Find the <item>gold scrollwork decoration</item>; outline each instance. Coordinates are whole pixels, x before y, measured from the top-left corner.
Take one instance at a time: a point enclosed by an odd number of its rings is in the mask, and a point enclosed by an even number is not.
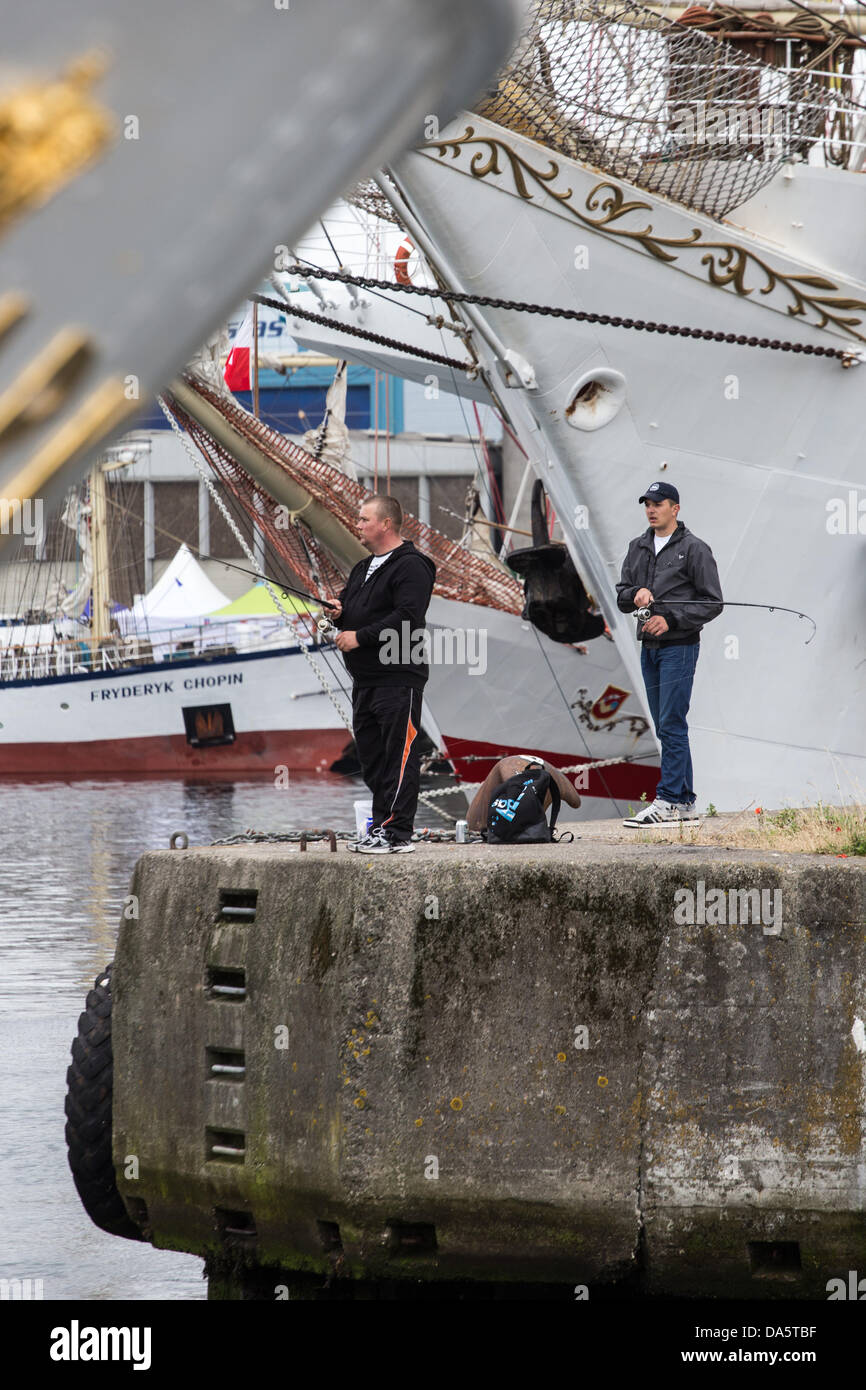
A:
[[[563,206],[579,223],[604,235],[618,238],[664,262],[673,263],[690,251],[703,251],[700,261],[711,284],[721,288],[731,286],[739,296],[767,295],[777,289],[787,293],[791,301],[786,307],[788,315],[795,317],[815,316],[814,327],[834,326],[865,342],[866,335],[856,329],[864,323],[863,317],[845,315],[845,311],[866,311],[866,301],[842,297],[836,283],[819,275],[787,275],[771,267],[753,252],[735,243],[704,240],[702,229],[694,227],[686,237],[666,237],[655,231],[651,223],[639,227],[619,224],[633,213],[652,213],[652,204],[638,199],[626,199],[622,189],[608,178],[598,182],[588,193],[582,209],[572,204],[573,189],[559,190],[552,186],[561,171],[557,162],[551,159],[547,170],[539,170],[502,139],[489,135],[476,135],[474,127],[468,126],[462,135],[449,140],[429,142],[420,149],[435,151],[441,159],[449,154],[455,160],[463,148],[474,145],[487,147],[487,155],[479,148],[472,156],[468,167],[473,177],[482,178],[510,169],[516,193],[525,201],[533,201],[532,183]],[[746,280],[756,270],[764,279],[750,285]]]
[[[476,151],[469,163],[473,177],[484,178],[490,173],[501,174],[500,153],[509,163],[516,188],[521,198],[531,201],[532,197],[524,177],[524,171],[540,184],[549,184],[559,175],[559,166],[552,158],[549,162],[550,169],[546,172],[534,169],[525,161],[504,141],[482,137],[475,137],[474,128],[469,126],[461,137],[437,145],[440,157],[450,150],[453,158],[457,158],[461,146],[471,143],[488,145],[488,156],[486,160],[481,150]],[[571,189],[561,193],[547,187],[548,192],[559,201],[566,201],[574,195]]]
[[[573,208],[568,208],[585,224],[597,230],[638,242],[647,251],[661,261],[674,262],[678,257],[666,248],[686,249],[699,243],[701,235],[700,229],[693,229],[689,236],[682,238],[663,237],[653,233],[652,224],[639,229],[622,228],[612,225],[633,211],[652,211],[651,204],[638,200],[626,201],[621,188],[613,183],[601,182],[591,190],[585,201],[586,211],[593,212],[600,209],[603,214],[601,218],[589,218]],[[603,191],[608,195],[602,199],[598,197]]]

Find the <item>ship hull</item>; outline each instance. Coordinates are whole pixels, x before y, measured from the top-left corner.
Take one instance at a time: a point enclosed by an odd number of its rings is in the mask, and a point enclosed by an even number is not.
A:
[[[202,661],[155,663],[134,668],[5,682],[0,688],[0,775],[75,777],[106,774],[262,774],[276,778],[281,767],[301,771],[325,771],[340,754],[351,735],[298,647],[275,652],[253,653]],[[346,685],[340,658],[317,651],[315,658],[334,687]]]
[[[657,744],[649,722],[643,713],[638,688],[630,681],[615,644],[602,637],[580,647],[553,642],[516,614],[433,597],[428,613],[431,648],[430,676],[425,697],[444,748],[462,780],[470,784],[482,782],[498,759],[516,752],[537,753],[555,766],[575,769],[568,774],[582,799],[578,819],[598,819],[625,815],[645,794],[651,801],[659,776]],[[611,759],[612,765],[584,773],[585,764]],[[576,815],[563,807],[564,819]]]
[[[154,663],[135,667],[4,682],[0,688],[0,776],[79,777],[114,775],[277,776],[280,769],[324,773],[340,756],[351,734],[299,647],[193,661]],[[495,760],[514,751],[535,751],[556,765],[579,768],[571,775],[582,797],[581,819],[618,815],[654,788],[658,773],[656,744],[614,644],[599,638],[582,649],[549,641],[514,613],[433,597],[428,614],[431,649],[430,678],[424,697],[424,725],[466,783],[483,781]],[[350,719],[350,685],[340,656],[332,649],[317,649],[314,658],[339,706]],[[618,767],[581,774],[584,763],[613,757],[630,759]]]
[[[726,600],[791,607],[814,618],[818,629],[790,614],[732,606],[704,630],[689,719],[698,798],[724,808],[853,799],[866,783],[863,539],[866,529],[866,465],[862,448],[863,369],[843,370],[840,361],[480,307],[473,310],[474,340],[553,504],[577,567],[606,615],[631,687],[646,714],[633,621],[617,611],[615,586],[629,541],[647,525],[637,499],[652,479],[663,478],[680,488],[682,521],[714,550]],[[720,223],[594,170],[473,115],[443,132],[441,141],[401,160],[397,182],[435,262],[451,287],[487,296],[840,349],[866,330],[866,285],[730,224]],[[832,217],[831,183],[818,184],[813,217]],[[502,349],[516,355],[535,377],[505,368]]]

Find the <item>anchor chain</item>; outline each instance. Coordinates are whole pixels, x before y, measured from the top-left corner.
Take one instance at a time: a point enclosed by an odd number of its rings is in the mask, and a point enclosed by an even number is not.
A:
[[[421,287],[326,270],[296,263],[288,267],[285,273],[307,278],[328,280],[373,289],[438,298],[450,303],[466,304],[646,332],[719,342],[769,350],[839,359],[844,367],[858,366],[866,354],[858,348],[835,348],[678,325],[601,313],[519,301],[515,301],[463,292]],[[252,300],[290,313],[294,312],[294,306],[258,295],[251,295]],[[338,324],[343,331],[360,332]]]

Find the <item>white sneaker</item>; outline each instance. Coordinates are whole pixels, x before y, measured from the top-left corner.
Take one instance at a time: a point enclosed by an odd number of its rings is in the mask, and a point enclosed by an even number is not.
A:
[[[389,839],[390,853],[409,853],[415,851],[415,846],[410,840],[399,840]]]
[[[697,808],[697,802],[690,803],[681,803],[677,805],[680,812],[680,819],[684,821],[697,821],[701,820],[701,815]]]
[[[374,836],[372,830],[368,837],[357,845],[357,852],[364,854],[374,854],[378,855],[385,854],[414,852],[415,846],[409,841],[392,839],[383,829],[379,829]]]
[[[678,823],[685,818],[682,814],[683,807],[657,798],[634,816],[623,820],[623,826],[636,828],[673,823]]]
[[[354,841],[349,841],[347,845],[347,849],[352,852],[357,852],[362,850],[363,846],[366,852],[374,844],[379,844],[383,834],[381,827],[373,826],[367,834],[358,838]]]

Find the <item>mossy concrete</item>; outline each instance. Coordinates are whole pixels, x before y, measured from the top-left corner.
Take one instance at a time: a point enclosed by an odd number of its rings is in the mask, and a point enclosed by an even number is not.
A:
[[[143,855],[132,878],[140,916],[122,921],[114,976],[114,1161],[122,1194],[154,1243],[223,1260],[363,1279],[539,1281],[594,1285],[627,1280],[648,1293],[824,1297],[827,1280],[866,1267],[866,1159],[863,1149],[866,993],[866,866],[847,861],[694,848],[576,844],[534,847],[430,846],[412,855],[376,858],[275,845],[215,847]],[[780,889],[782,930],[758,922],[682,923],[677,891]],[[239,1003],[208,996],[212,969],[244,970],[248,997]],[[244,1081],[210,1077],[206,1049],[244,1051]],[[208,1158],[207,1129],[245,1135],[244,1161]],[[255,919],[232,922],[221,917],[221,892],[257,891]]]

